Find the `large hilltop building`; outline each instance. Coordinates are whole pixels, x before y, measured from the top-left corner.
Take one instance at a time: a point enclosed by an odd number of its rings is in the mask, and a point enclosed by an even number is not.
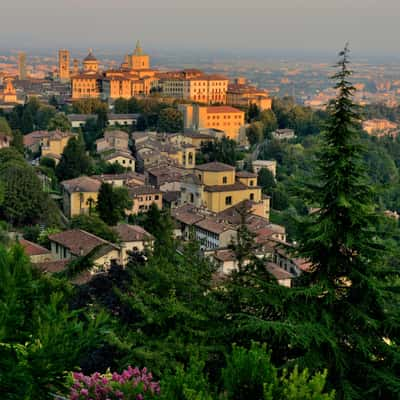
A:
[[[75,100],[83,98],[102,98],[114,100],[121,97],[127,99],[136,96],[144,96],[149,95],[156,79],[156,71],[150,68],[150,56],[145,54],[138,41],[136,47],[133,53],[126,56],[124,61],[119,69],[111,70],[107,70],[103,72],[99,72],[99,63],[91,50],[83,62],[83,70],[76,73],[72,76],[72,99]]]
[[[209,104],[215,104],[213,103],[226,104],[226,95],[229,81],[227,77],[220,75],[212,75],[206,74],[199,70],[195,69],[189,69],[181,71],[161,73],[158,74],[158,86],[159,90],[163,96]]]

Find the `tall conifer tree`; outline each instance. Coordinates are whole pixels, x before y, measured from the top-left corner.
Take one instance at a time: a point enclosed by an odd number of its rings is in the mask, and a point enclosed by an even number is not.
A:
[[[337,96],[328,107],[330,118],[323,136],[323,143],[317,162],[316,177],[296,190],[307,202],[319,210],[300,221],[299,230],[302,234],[298,244],[297,255],[310,261],[310,271],[304,274],[292,289],[273,286],[249,267],[249,278],[241,286],[235,285],[228,292],[232,299],[228,322],[233,321],[232,339],[247,344],[250,339],[267,342],[273,351],[275,358],[288,365],[294,362],[314,370],[328,369],[328,380],[337,391],[338,399],[400,399],[400,364],[399,335],[400,331],[399,272],[390,263],[392,252],[385,244],[387,232],[380,232],[379,227],[384,225],[374,202],[375,194],[369,183],[363,163],[363,149],[360,143],[359,116],[352,97],[355,90],[349,80],[352,73],[349,69],[349,51],[347,47],[339,54],[338,73],[333,76]]]

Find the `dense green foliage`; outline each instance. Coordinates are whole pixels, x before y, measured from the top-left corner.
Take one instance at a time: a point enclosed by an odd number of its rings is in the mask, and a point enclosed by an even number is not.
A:
[[[178,110],[174,108],[169,107],[164,109],[160,111],[159,115],[158,124],[158,131],[163,132],[174,133],[183,131],[183,117],[182,113]]]
[[[130,199],[127,188],[122,187],[118,188],[114,188],[111,184],[106,183],[102,183],[99,192],[98,197],[97,204],[96,208],[100,218],[109,226],[115,226],[119,222],[125,218],[125,211],[132,207],[132,202]]]
[[[99,315],[93,319],[86,318],[82,315],[78,318],[77,313],[69,311],[66,303],[70,292],[66,285],[53,279],[49,280],[33,270],[29,262],[23,254],[22,249],[16,248],[8,252],[0,247],[0,390],[3,399],[51,399],[50,393],[65,389],[67,371],[76,367],[85,353],[100,343],[104,316]]]
[[[24,225],[32,225],[40,222],[50,225],[57,225],[59,221],[58,211],[56,206],[47,193],[43,190],[42,185],[33,167],[27,164],[20,153],[13,148],[8,148],[0,150],[0,180],[3,196],[3,200],[0,205],[0,216],[11,224],[19,226]]]
[[[82,175],[88,174],[91,166],[91,160],[87,155],[85,151],[85,147],[83,141],[79,138],[71,138],[68,143],[63,152],[59,164],[57,165],[56,172],[57,178],[61,181],[78,177]]]
[[[96,215],[80,215],[72,218],[71,223],[71,228],[76,229],[81,229],[91,233],[99,237],[111,242],[116,243],[118,242],[118,238],[117,234],[113,231],[111,227],[104,222],[101,218]]]

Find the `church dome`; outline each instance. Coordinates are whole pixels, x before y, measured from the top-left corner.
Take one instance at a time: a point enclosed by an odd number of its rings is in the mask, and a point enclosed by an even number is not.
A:
[[[97,60],[93,53],[92,49],[90,49],[89,52],[89,54],[85,57],[84,62],[93,61],[97,61]]]

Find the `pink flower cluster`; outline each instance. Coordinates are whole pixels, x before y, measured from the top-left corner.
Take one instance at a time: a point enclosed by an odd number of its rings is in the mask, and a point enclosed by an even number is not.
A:
[[[111,373],[101,374],[97,372],[89,376],[76,372],[72,374],[73,380],[69,398],[71,400],[142,400],[153,399],[159,396],[160,392],[160,388],[159,383],[154,381],[151,373],[147,372],[146,368],[141,369],[129,367],[120,374],[115,372]]]

